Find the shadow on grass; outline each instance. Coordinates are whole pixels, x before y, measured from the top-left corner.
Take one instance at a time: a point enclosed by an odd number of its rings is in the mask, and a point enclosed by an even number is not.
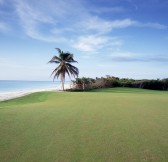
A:
[[[73,90],[69,92],[102,92],[107,93],[105,92],[110,93],[134,93],[149,94],[168,94],[168,91],[154,90],[143,89],[137,88],[129,88],[121,87],[118,87],[114,88],[107,88],[91,89],[87,89],[83,91],[84,90]]]

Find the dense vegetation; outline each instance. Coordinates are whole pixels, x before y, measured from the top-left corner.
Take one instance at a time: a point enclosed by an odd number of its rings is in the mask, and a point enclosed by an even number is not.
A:
[[[46,92],[36,93],[20,98],[4,102],[0,102],[0,161],[3,162],[168,162],[168,124],[168,111],[167,107],[168,103],[167,99],[168,95],[167,91],[155,91],[133,88],[102,88],[100,89],[95,89],[90,92],[65,93],[55,92]]]
[[[73,81],[73,89],[76,90],[87,90],[99,88],[103,88],[120,87],[138,88],[146,89],[157,90],[168,90],[168,78],[160,80],[161,79],[153,80],[148,80],[146,79],[142,80],[138,80],[126,78],[121,78],[121,79],[117,77],[109,76],[105,76],[107,77],[95,78],[97,79],[82,77],[84,78],[75,78],[77,79]]]

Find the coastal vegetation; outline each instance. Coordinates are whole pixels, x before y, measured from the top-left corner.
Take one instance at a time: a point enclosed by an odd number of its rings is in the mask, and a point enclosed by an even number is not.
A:
[[[70,64],[73,63],[78,62],[73,59],[73,54],[69,52],[64,52],[59,49],[60,48],[55,48],[58,52],[59,56],[55,56],[48,62],[50,63],[54,63],[59,64],[53,71],[51,75],[54,75],[53,80],[53,82],[56,77],[58,80],[59,76],[62,83],[62,87],[64,92],[64,84],[65,80],[65,76],[67,73],[69,77],[72,76],[75,78],[76,77],[78,77],[79,72],[78,68]]]
[[[0,149],[0,162],[48,162],[52,161],[59,162],[113,162],[168,162],[168,137],[168,115],[168,111],[167,107],[168,103],[168,95],[167,91],[162,91],[148,90],[136,88],[121,88],[105,88],[97,89],[87,92],[75,92],[71,93],[67,92],[63,93],[57,92],[42,92],[34,93],[30,95],[8,101],[0,102]]]
[[[103,88],[121,87],[138,88],[156,90],[168,90],[168,78],[162,79],[161,80],[159,79],[156,80],[152,79],[153,80],[147,79],[138,80],[126,78],[121,78],[108,75],[105,77],[97,78],[97,76],[94,80],[94,78],[81,77],[83,78],[77,78],[73,81],[73,89],[70,90],[78,91],[89,90]]]

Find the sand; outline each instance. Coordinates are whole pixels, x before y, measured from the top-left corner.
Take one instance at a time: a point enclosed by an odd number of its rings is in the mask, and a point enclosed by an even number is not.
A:
[[[41,89],[30,90],[24,91],[9,92],[0,92],[0,101],[3,101],[12,99],[20,97],[31,94],[31,93],[40,92],[51,91],[62,92],[62,88],[63,87],[59,86],[56,88]],[[67,84],[63,86],[66,88],[64,89],[69,89],[70,87],[71,86]]]

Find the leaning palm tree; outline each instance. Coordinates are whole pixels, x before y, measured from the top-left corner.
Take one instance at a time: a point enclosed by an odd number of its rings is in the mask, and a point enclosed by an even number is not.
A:
[[[77,77],[78,77],[79,72],[78,68],[70,64],[73,63],[78,62],[73,59],[73,54],[72,54],[69,52],[64,52],[59,49],[60,48],[55,48],[58,52],[59,56],[55,56],[48,62],[50,63],[54,63],[59,64],[58,67],[55,68],[52,73],[51,76],[54,74],[53,81],[54,81],[56,77],[58,80],[59,76],[62,83],[62,86],[64,92],[64,90],[65,74],[67,73],[69,77],[73,76],[74,78]]]

